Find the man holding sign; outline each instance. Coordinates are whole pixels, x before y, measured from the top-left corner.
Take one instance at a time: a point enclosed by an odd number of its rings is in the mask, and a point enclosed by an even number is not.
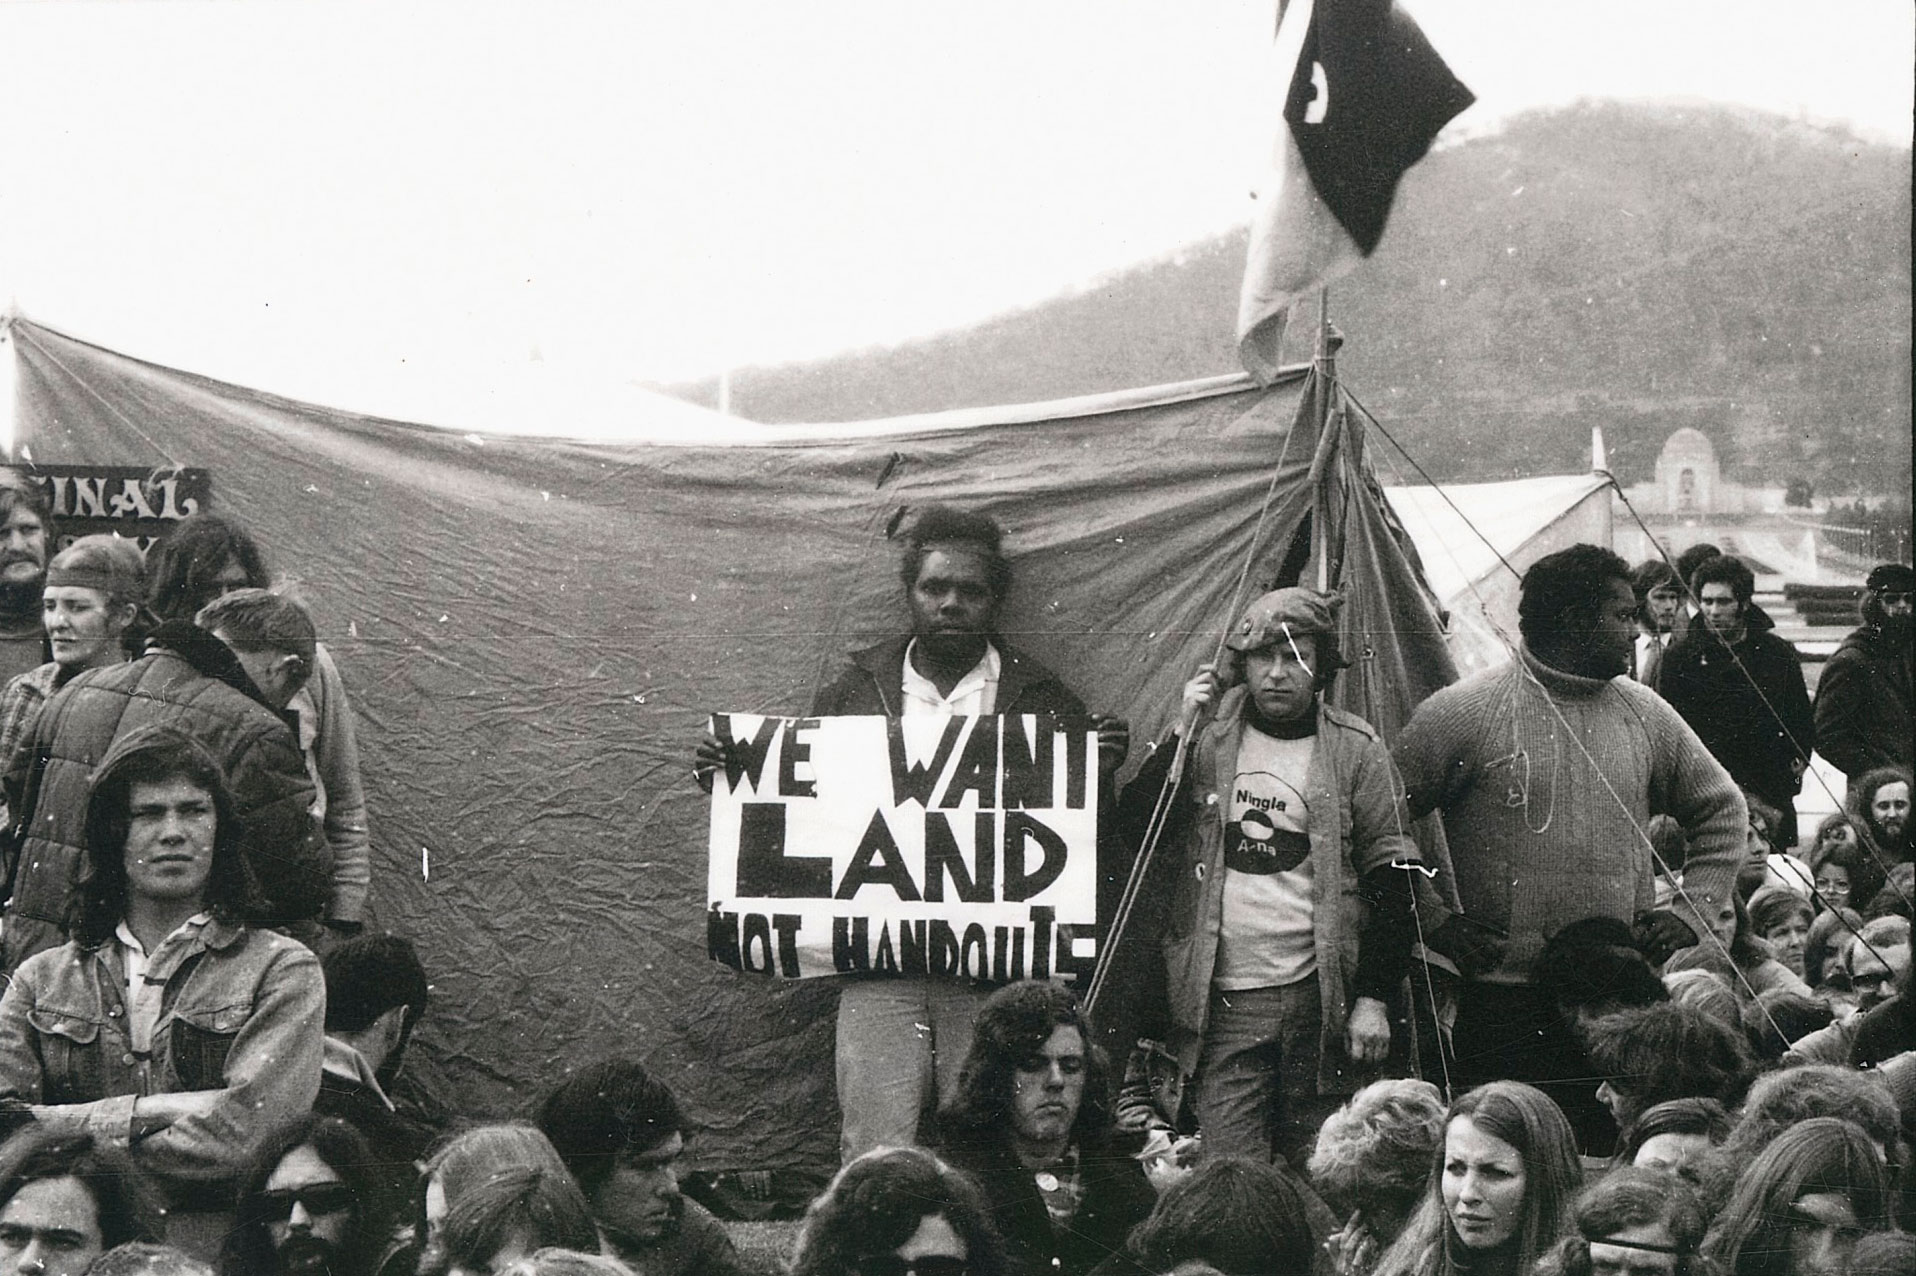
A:
[[[1011,583],[1011,567],[1002,550],[1003,531],[989,516],[933,505],[922,510],[905,537],[901,571],[912,631],[853,654],[849,666],[814,702],[811,717],[870,716],[903,719],[996,715],[1087,716],[1083,703],[1053,674],[999,637],[995,625]],[[970,1046],[975,1015],[992,988],[974,978],[931,974],[923,976],[852,976],[845,981],[837,1022],[836,1071],[842,1117],[841,1153],[846,1162],[875,1147],[917,1143],[921,1116],[955,1093],[959,1068]],[[719,768],[740,775],[739,745],[708,732],[696,751],[695,776],[708,791]],[[1099,771],[1108,778],[1128,750],[1128,726],[1117,717],[1096,715]],[[985,737],[981,723],[960,751],[958,766]],[[1008,726],[990,733],[1007,748],[1019,738]],[[799,745],[795,738],[780,741],[780,768],[787,767],[784,750]],[[1011,873],[1012,834],[1005,832],[1006,873]],[[1025,743],[1050,758],[1050,746],[1035,738]],[[952,803],[927,792],[926,809]],[[899,899],[916,888],[901,873]],[[850,893],[883,889],[853,880]],[[1068,773],[1067,748],[1057,755]],[[1020,812],[1004,812],[1007,827]]]
[[[1186,720],[1209,708],[1215,717],[1194,736],[1165,844],[1178,874],[1162,939],[1172,1035],[1181,1076],[1195,1079],[1197,1116],[1207,1155],[1282,1156],[1299,1167],[1337,1094],[1355,1091],[1358,1071],[1384,1061],[1392,1036],[1385,1003],[1401,979],[1414,935],[1410,876],[1421,858],[1402,806],[1402,784],[1379,735],[1366,721],[1323,703],[1321,694],[1341,666],[1330,597],[1304,588],[1285,588],[1255,600],[1226,644],[1231,655],[1222,674],[1207,663],[1185,689]],[[1175,750],[1161,747],[1125,794],[1126,809],[1155,802]]]

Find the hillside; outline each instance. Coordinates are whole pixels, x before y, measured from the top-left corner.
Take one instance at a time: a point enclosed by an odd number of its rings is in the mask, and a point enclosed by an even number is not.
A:
[[[1342,367],[1357,394],[1438,478],[1485,479],[1584,467],[1591,425],[1602,425],[1623,482],[1645,478],[1664,437],[1683,424],[1705,430],[1736,477],[1776,484],[1801,473],[1821,492],[1907,492],[1910,479],[1910,152],[1771,116],[1716,107],[1590,103],[1518,117],[1500,132],[1443,149],[1410,173],[1379,254],[1333,292],[1333,318],[1348,337]],[[957,332],[801,365],[747,369],[733,376],[733,411],[764,421],[840,420],[1053,397],[1234,371],[1232,326],[1245,242],[1241,231],[1115,275],[1079,292]],[[711,403],[709,383],[674,390]],[[1299,332],[1289,352],[1301,360],[1309,348]]]

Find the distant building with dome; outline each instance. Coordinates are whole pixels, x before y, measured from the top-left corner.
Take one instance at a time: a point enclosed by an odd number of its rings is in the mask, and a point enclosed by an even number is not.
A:
[[[1782,508],[1784,488],[1748,488],[1724,477],[1712,441],[1698,429],[1684,427],[1669,435],[1656,461],[1653,480],[1626,488],[1629,500],[1643,516],[1682,520],[1777,511]]]

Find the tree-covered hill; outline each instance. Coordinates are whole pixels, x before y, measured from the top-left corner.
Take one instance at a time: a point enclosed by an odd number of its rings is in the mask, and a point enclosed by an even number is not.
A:
[[[1712,106],[1587,104],[1517,117],[1500,130],[1438,151],[1408,176],[1378,255],[1332,291],[1332,317],[1348,338],[1341,366],[1357,395],[1438,478],[1483,479],[1584,468],[1592,425],[1604,427],[1614,468],[1626,483],[1645,477],[1667,434],[1685,424],[1709,433],[1734,476],[1771,485],[1806,476],[1819,492],[1906,493],[1911,479],[1911,152],[1773,116]],[[733,410],[764,421],[838,420],[1044,398],[1185,379],[1235,369],[1232,328],[1245,242],[1241,231],[1114,275],[1081,291],[953,333],[807,364],[742,370],[733,378]],[[1301,311],[1287,355],[1307,357],[1309,317]],[[711,384],[678,389],[710,402]]]

